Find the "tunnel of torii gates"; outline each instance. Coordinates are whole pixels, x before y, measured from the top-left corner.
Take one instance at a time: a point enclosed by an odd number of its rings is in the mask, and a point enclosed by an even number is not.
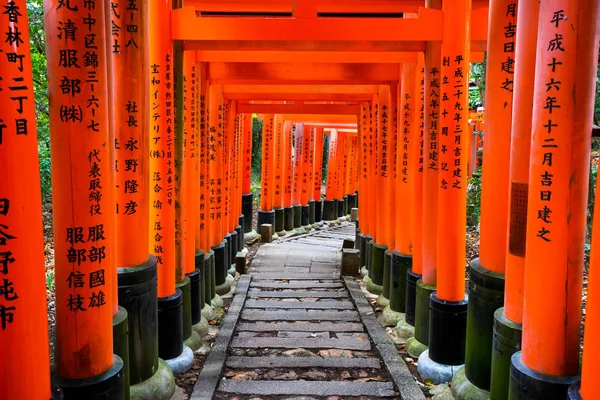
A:
[[[358,205],[357,242],[368,289],[397,314],[398,331],[415,333],[406,348],[419,355],[419,372],[426,379],[429,369],[448,370],[456,398],[533,399],[600,399],[598,360],[600,356],[600,264],[597,239],[592,244],[582,365],[580,370],[580,340],[584,245],[600,6],[597,0],[375,0],[179,1],[45,0],[55,247],[56,367],[50,372],[39,173],[26,0],[3,1],[0,79],[0,397],[4,399],[85,399],[168,398],[175,385],[169,368],[185,352],[198,347],[236,272],[232,266],[245,234],[252,232],[250,181],[252,113],[263,119],[262,176],[258,222],[285,232],[343,216]],[[468,109],[469,61],[480,61],[487,60],[483,154],[480,256],[469,265],[469,297],[465,292],[466,180],[474,165],[473,122],[479,118]],[[321,164],[324,145],[329,145],[326,194],[321,200]]]

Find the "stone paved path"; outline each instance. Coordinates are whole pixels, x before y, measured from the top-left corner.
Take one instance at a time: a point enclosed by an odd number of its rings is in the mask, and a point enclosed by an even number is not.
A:
[[[391,399],[400,397],[375,345],[367,332],[356,307],[340,276],[341,265],[341,248],[344,239],[355,239],[354,223],[261,246],[248,270],[252,278],[245,302],[231,341],[223,374],[214,399],[374,399],[378,398]]]

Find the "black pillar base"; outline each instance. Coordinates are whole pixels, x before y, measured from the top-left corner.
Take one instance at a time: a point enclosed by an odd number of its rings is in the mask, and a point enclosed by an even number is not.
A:
[[[547,375],[536,372],[523,364],[520,351],[512,355],[511,362],[510,379],[509,400],[562,400],[566,398],[569,391],[570,386],[579,381],[579,376],[570,376],[564,377]]]
[[[348,215],[350,214],[350,210],[348,207],[348,195],[344,195],[346,196],[343,196],[343,216]]]
[[[172,359],[177,357],[183,352],[183,295],[180,289],[176,289],[175,294],[165,297],[158,298],[158,328],[159,350],[159,356],[163,359]]]
[[[284,208],[277,208],[274,211],[275,213],[274,233],[283,232],[285,229],[285,212]]]
[[[365,267],[366,267],[366,247],[367,243],[365,234],[360,233],[358,237],[358,242],[360,258],[360,268]]]
[[[337,211],[336,204],[335,200],[324,200],[323,207],[323,214],[322,216],[323,220],[328,221],[332,221],[336,219]]]
[[[204,271],[205,285],[206,291],[204,292],[204,296],[205,304],[211,305],[212,300],[216,294],[216,287],[214,265],[214,252],[215,251],[211,250],[205,254],[204,267]]]
[[[348,194],[347,196],[348,206],[347,206],[350,211],[354,208],[357,208],[357,194]]]
[[[429,355],[432,360],[438,363],[446,365],[462,365],[465,361],[465,354],[467,311],[468,303],[467,299],[455,302],[447,301],[438,298],[436,293],[433,293],[430,298],[429,348]]]
[[[250,193],[242,195],[242,213],[244,216],[244,223],[243,227],[244,229],[244,233],[248,233],[252,231],[252,218],[253,212],[252,214],[253,208],[253,193]]]
[[[391,310],[396,312],[405,313],[406,309],[407,272],[412,267],[412,256],[401,254],[394,250],[391,257],[391,270],[390,305]]]
[[[225,260],[223,261],[225,270],[225,277],[226,277],[231,264],[231,248],[232,250],[231,243],[232,237],[230,233],[228,233],[224,236],[225,248]]]
[[[294,228],[301,228],[302,224],[302,206],[300,205],[293,205],[294,224]]]
[[[256,231],[260,233],[261,227],[264,224],[269,224],[273,226],[274,228],[275,222],[275,212],[274,210],[266,211],[259,210],[258,213],[257,223],[257,227]]]
[[[113,365],[106,371],[98,375],[84,379],[66,379],[56,375],[53,380],[59,387],[65,400],[78,400],[82,399],[89,400],[121,400],[125,399],[124,388],[124,363],[118,355],[113,355]]]
[[[319,201],[315,201],[315,223],[321,222],[323,217],[323,200],[317,200]]]
[[[238,250],[238,244],[239,240],[238,239],[238,235],[237,231],[234,230],[231,234],[230,249],[230,265],[235,265],[235,260]]]
[[[373,245],[372,236],[368,235],[365,238],[365,248],[366,260],[365,260],[369,278],[371,278],[372,262],[372,255]]]
[[[336,215],[337,217],[341,217],[345,216],[344,201],[343,199],[334,199],[334,202],[336,202]]]
[[[189,278],[187,276],[180,282],[176,283],[176,288],[182,292],[182,332],[183,340],[188,339],[192,334],[191,302],[191,286]]]
[[[130,396],[129,369],[129,356],[128,317],[127,312],[124,308],[119,306],[119,310],[117,314],[113,319],[113,353],[121,358],[123,362],[123,392],[125,400],[129,400]]]
[[[191,319],[192,325],[199,323],[201,319],[201,310],[203,306],[202,295],[202,279],[201,281],[204,257],[204,253],[202,252],[196,256],[196,269],[192,273],[186,274],[190,281],[190,288],[191,310]],[[200,259],[202,260],[202,264],[198,267],[198,261]]]
[[[580,382],[576,382],[569,387],[567,400],[584,400],[580,392]]]
[[[372,241],[372,252],[371,256],[372,260],[372,267],[370,271],[370,277],[372,281],[375,285],[382,286],[384,281],[384,256],[387,246],[383,246],[376,243]]]
[[[499,399],[503,399],[508,398],[509,387],[510,383],[510,375],[511,359],[512,355],[521,350],[522,325],[509,320],[504,314],[504,307],[497,309],[494,315],[493,339],[492,348],[491,371],[490,398]]]
[[[242,214],[239,218],[239,225],[235,227],[235,230],[238,234],[238,251],[242,251],[244,248],[244,234],[243,230],[244,222],[244,217]]]
[[[414,327],[415,325],[415,334],[414,336],[417,341],[427,346],[429,345],[430,319],[430,302],[431,296],[435,291],[436,288],[425,284],[422,279],[417,280],[416,295],[415,318]]]
[[[357,209],[359,206],[359,194],[358,189],[356,192],[355,190],[356,200],[356,205],[355,205]]]
[[[309,208],[308,215],[309,213],[308,219],[308,223],[311,225],[315,223],[316,222],[315,217],[316,219],[315,212],[315,202],[314,200],[310,200],[308,203],[308,210]]]
[[[119,306],[124,307],[128,314],[129,346],[129,373],[130,385],[134,385],[150,378],[158,368],[158,331],[154,329],[148,329],[148,327],[157,327],[157,299],[157,258],[151,254],[145,263],[135,267],[125,268],[118,268],[118,294]]]
[[[294,212],[293,207],[285,207],[284,210],[284,230],[287,231],[292,231],[294,228]]]
[[[214,271],[215,286],[219,286],[225,283],[226,276],[227,272],[226,264],[225,245],[225,241],[217,246],[211,247],[212,251],[214,254]]]
[[[383,294],[382,292],[384,298],[389,300],[390,298],[391,271],[391,265],[392,253],[386,250],[384,254],[383,271],[384,271],[383,280]]]
[[[307,204],[306,206],[302,206],[301,213],[301,226],[305,226],[309,225],[309,207]]]
[[[415,326],[416,305],[417,289],[417,282],[421,279],[422,275],[414,273],[412,268],[407,271],[406,276],[406,289],[405,312],[405,322],[412,326]]]
[[[491,368],[494,316],[495,311],[503,306],[504,300],[504,274],[495,273],[482,267],[478,258],[470,262],[469,287],[469,301],[467,319],[465,364],[465,375],[470,382],[479,388],[488,391],[490,390]]]

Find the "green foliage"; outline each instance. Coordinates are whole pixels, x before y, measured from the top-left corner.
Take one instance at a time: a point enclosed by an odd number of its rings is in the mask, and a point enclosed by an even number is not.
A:
[[[28,0],[27,7],[29,23],[32,69],[37,127],[38,146],[40,161],[40,172],[41,178],[42,196],[45,201],[50,200],[51,194],[50,144],[47,72],[46,59],[46,49],[44,29],[44,21],[43,0]]]
[[[594,121],[595,125],[600,125],[600,53],[599,55],[598,68],[597,73],[596,90],[594,116]]]
[[[472,228],[477,227],[479,223],[481,210],[480,211],[481,201],[481,192],[482,188],[481,171],[481,167],[477,167],[468,183],[467,192],[467,227]]]
[[[485,93],[485,83],[486,61],[480,63],[470,63],[470,76],[469,105],[469,110],[475,110],[479,107],[484,105]]]

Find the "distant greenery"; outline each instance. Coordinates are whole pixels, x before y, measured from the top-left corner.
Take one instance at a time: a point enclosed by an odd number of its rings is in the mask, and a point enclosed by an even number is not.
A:
[[[471,228],[475,228],[479,225],[481,210],[481,193],[482,187],[481,172],[481,167],[477,167],[468,182],[467,193],[467,227]]]
[[[29,19],[30,43],[31,49],[32,69],[37,125],[38,147],[39,151],[42,197],[46,201],[51,199],[51,188],[50,147],[49,112],[48,103],[47,73],[46,60],[46,49],[44,29],[44,23],[43,0],[30,0],[26,2]]]

